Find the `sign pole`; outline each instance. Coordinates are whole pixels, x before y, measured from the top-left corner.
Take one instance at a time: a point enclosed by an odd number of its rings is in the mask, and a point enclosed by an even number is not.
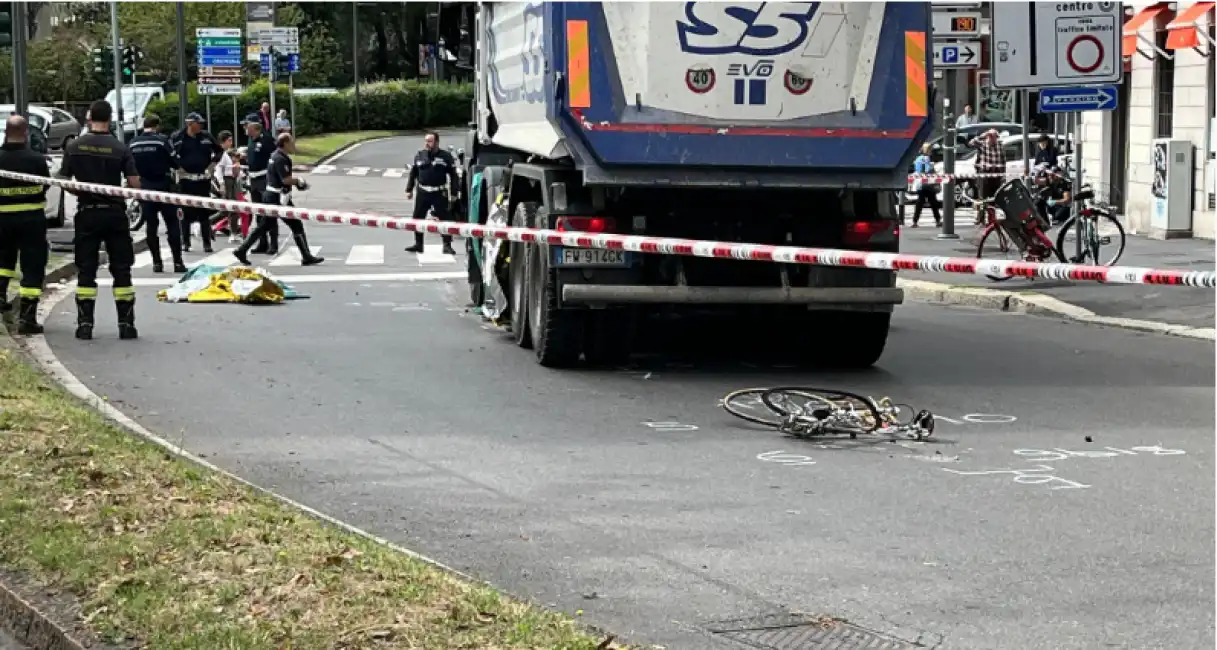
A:
[[[207,127],[209,131],[212,127],[211,120],[211,95],[207,94],[205,97],[205,111]]]
[[[294,136],[295,132],[294,124],[295,116],[295,106],[294,83],[294,73],[289,73],[289,114],[288,118],[291,131]]]
[[[1075,143],[1071,166],[1073,175],[1071,193],[1071,212],[1073,216],[1075,227],[1076,259],[1080,261],[1082,257],[1082,232],[1080,216],[1080,203],[1075,199],[1081,190],[1082,182],[1082,144],[1080,138],[1082,112],[1074,114],[1073,139]]]
[[[119,142],[125,142],[125,137],[122,86],[122,70],[117,7],[117,2],[110,2],[111,22],[111,34],[115,91],[117,106],[112,107],[117,118],[118,126],[117,130]]]
[[[956,182],[954,178],[955,168],[955,146],[957,134],[955,120],[951,111],[951,102],[949,97],[944,99],[944,121],[946,125],[946,130],[943,142],[944,158],[944,173],[948,179],[943,185],[943,206],[941,231],[936,238],[942,240],[956,240],[960,238],[955,232],[954,223],[956,205],[955,200],[955,192]],[[944,76],[947,88],[954,88],[956,71],[947,69]]]
[[[1023,171],[1022,175],[1029,178],[1031,170],[1030,163],[1031,157],[1030,132],[1030,92],[1026,90],[1021,91],[1022,118],[1021,123],[1022,123]]]
[[[238,145],[240,141],[240,131],[238,125],[238,114],[237,95],[232,95],[233,117],[234,122],[233,135],[234,147]]]

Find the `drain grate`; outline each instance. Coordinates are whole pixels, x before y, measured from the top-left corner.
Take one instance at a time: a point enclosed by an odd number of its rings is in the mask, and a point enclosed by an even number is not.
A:
[[[875,632],[832,617],[811,617],[786,615],[724,621],[707,626],[710,632],[718,636],[761,650],[914,650],[925,646]]]

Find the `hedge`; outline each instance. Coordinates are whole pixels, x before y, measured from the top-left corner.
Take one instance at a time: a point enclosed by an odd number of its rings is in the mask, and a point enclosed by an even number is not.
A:
[[[415,130],[425,128],[467,124],[472,119],[473,85],[466,83],[420,83],[414,80],[368,83],[360,87],[360,128],[366,130]],[[345,89],[335,94],[296,96],[295,132],[298,136],[355,130],[355,97],[352,89]],[[244,92],[236,97],[237,117],[242,118],[258,109],[269,96],[268,83],[263,79],[246,87]],[[211,132],[216,133],[233,128],[233,101],[231,96],[211,96]],[[179,120],[178,94],[174,92],[149,104],[148,112],[159,115],[164,130],[176,130]],[[206,97],[198,94],[196,85],[188,84],[188,109],[205,115]],[[288,88],[283,84],[275,84],[276,110],[290,108]]]

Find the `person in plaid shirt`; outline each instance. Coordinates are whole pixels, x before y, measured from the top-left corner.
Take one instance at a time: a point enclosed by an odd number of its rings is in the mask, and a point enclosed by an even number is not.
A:
[[[968,143],[968,147],[975,148],[978,152],[975,169],[980,178],[977,179],[978,199],[983,200],[988,200],[993,198],[1004,182],[1005,162],[1004,154],[998,138],[998,133],[995,129],[991,129],[974,138]],[[978,211],[977,222],[981,222],[982,216]]]

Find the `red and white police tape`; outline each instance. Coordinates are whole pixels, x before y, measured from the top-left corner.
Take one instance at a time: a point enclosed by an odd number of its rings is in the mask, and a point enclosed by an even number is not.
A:
[[[591,234],[519,227],[494,227],[464,223],[431,221],[343,211],[271,205],[108,186],[4,171],[0,171],[0,177],[59,186],[70,190],[217,210],[247,212],[257,215],[396,230],[425,232],[463,237],[488,238],[553,245],[647,253],[827,266],[1017,277],[1061,279],[1110,283],[1163,285],[1217,288],[1217,273],[1210,271],[1193,271],[1128,267],[1110,267],[990,260],[737,243],[613,234]]]

